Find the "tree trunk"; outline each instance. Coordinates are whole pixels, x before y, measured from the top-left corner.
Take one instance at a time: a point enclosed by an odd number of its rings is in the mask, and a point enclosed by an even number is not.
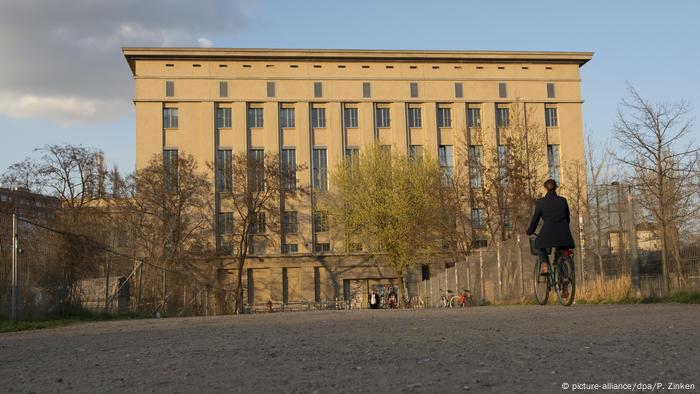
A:
[[[408,291],[403,268],[402,268],[398,270],[398,272],[400,285],[399,292],[399,296],[402,301],[404,307],[409,304],[410,300],[408,296]]]

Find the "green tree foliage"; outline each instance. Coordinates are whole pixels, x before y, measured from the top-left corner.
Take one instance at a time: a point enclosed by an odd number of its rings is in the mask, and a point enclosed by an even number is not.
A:
[[[406,277],[411,267],[435,256],[441,247],[442,211],[439,195],[445,184],[438,161],[429,157],[413,160],[403,155],[389,153],[385,148],[375,145],[368,148],[358,156],[347,160],[337,167],[332,178],[332,188],[327,203],[337,226],[344,231],[346,244],[361,243],[364,249],[380,264],[384,264],[394,269],[400,280],[400,294],[405,301],[408,297],[406,283]]]

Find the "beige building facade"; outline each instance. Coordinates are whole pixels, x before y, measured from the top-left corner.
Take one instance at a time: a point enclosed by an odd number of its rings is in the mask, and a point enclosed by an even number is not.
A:
[[[143,168],[154,155],[191,154],[198,160],[201,169],[240,151],[250,154],[280,153],[285,160],[308,166],[297,174],[297,182],[320,192],[330,187],[330,173],[346,156],[374,143],[391,146],[392,151],[402,154],[429,154],[451,167],[460,162],[461,146],[478,134],[483,144],[498,144],[499,116],[516,101],[523,104],[535,115],[533,121],[546,127],[546,148],[550,176],[565,178],[571,175],[561,163],[568,160],[583,163],[584,151],[580,67],[593,57],[589,52],[420,51],[167,48],[123,48],[123,52],[135,79],[136,137],[136,168]],[[341,242],[332,238],[328,229],[313,223],[312,205],[308,196],[284,209],[294,213],[294,231],[256,249],[246,268],[247,298],[249,303],[350,300],[362,305],[370,288],[396,283],[396,274],[370,263],[362,253],[347,253]],[[226,211],[225,204],[217,204],[219,212],[212,212],[212,224]],[[420,287],[421,273],[419,268],[411,278],[416,288]]]

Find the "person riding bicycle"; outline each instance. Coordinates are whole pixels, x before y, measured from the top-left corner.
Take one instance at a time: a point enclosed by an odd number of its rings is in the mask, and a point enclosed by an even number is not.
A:
[[[557,195],[556,191],[557,187],[556,180],[549,179],[544,182],[544,187],[546,190],[546,195],[536,201],[534,213],[526,235],[531,236],[536,230],[540,220],[542,218],[543,224],[535,240],[535,244],[541,264],[541,273],[549,273],[549,256],[548,249],[555,248],[558,250],[573,249],[575,245],[569,226],[570,220],[570,213],[568,204],[566,199]]]

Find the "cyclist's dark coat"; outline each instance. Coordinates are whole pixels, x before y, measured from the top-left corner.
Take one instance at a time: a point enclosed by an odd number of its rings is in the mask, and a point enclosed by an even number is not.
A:
[[[527,234],[530,235],[534,233],[541,218],[543,220],[543,224],[535,241],[535,248],[565,247],[574,248],[575,244],[569,228],[570,218],[570,213],[567,201],[566,199],[557,195],[555,191],[549,191],[544,197],[537,200],[534,212]]]

